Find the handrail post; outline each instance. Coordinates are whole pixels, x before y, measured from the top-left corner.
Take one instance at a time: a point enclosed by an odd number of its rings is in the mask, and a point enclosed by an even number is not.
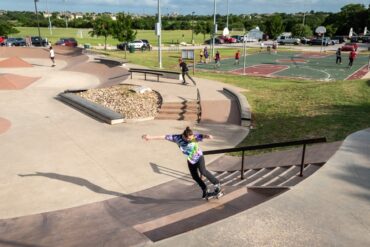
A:
[[[245,179],[244,178],[244,152],[245,152],[243,149],[242,153],[242,157],[241,172],[241,180]]]
[[[301,163],[300,175],[298,176],[302,177],[303,175],[304,162],[305,156],[306,144],[303,144],[302,156]]]

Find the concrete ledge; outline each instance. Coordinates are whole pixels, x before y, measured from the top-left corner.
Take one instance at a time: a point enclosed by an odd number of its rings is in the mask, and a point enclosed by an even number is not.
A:
[[[223,91],[228,94],[237,99],[239,107],[240,112],[241,126],[245,127],[249,127],[251,124],[251,119],[252,121],[250,106],[245,96],[241,94],[237,91],[231,88],[223,88]]]
[[[77,91],[67,91],[63,93],[59,94],[60,100],[80,110],[109,124],[113,124],[122,123],[124,122],[124,117],[120,114],[115,112],[108,108],[95,103],[85,99],[75,94],[76,92],[83,91],[81,90]]]

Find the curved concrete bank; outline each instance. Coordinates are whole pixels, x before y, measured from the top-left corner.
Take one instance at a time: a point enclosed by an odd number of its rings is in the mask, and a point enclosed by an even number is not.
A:
[[[370,246],[370,128],[355,133],[346,138],[339,150],[326,164],[321,170],[298,185],[290,191],[263,204],[222,221],[157,243],[153,246],[199,246],[200,242],[202,246]]]

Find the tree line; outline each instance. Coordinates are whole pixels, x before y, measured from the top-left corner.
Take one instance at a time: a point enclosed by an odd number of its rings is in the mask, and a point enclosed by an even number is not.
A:
[[[275,38],[283,32],[292,32],[294,36],[303,37],[310,37],[314,35],[314,30],[319,26],[325,26],[327,30],[327,36],[338,35],[348,35],[350,28],[356,33],[362,33],[367,25],[370,29],[370,5],[366,7],[364,4],[349,4],[342,7],[338,13],[322,12],[295,13],[293,14],[281,13],[267,14],[229,15],[229,30],[251,30],[257,26],[266,34],[271,38]],[[127,18],[129,18],[130,27],[125,27],[135,30],[153,30],[157,20],[157,16],[134,16],[129,14],[121,13],[117,14],[117,20],[113,21],[108,14],[99,14],[94,18],[95,14],[85,13],[82,18],[76,19],[68,20],[68,27],[77,28],[95,28],[103,22],[116,23],[115,25],[121,25],[116,22],[125,21],[127,26]],[[162,30],[188,30],[193,29],[196,34],[203,34],[205,39],[207,34],[211,34],[214,29],[213,24],[213,16],[207,15],[185,15],[171,16],[162,16]],[[16,33],[16,26],[37,27],[37,19],[34,12],[20,11],[6,11],[0,18],[0,35],[6,35]],[[66,27],[65,17],[56,12],[49,17],[53,27]],[[226,27],[226,15],[216,15],[216,17],[219,31]],[[39,13],[39,26],[44,27],[49,27],[49,19]]]

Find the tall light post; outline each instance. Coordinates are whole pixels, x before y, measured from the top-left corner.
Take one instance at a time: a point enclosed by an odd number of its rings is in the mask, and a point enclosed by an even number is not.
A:
[[[214,0],[214,27],[212,41],[212,57],[214,57],[214,52],[215,40],[215,36],[217,31],[216,16],[216,0]]]
[[[192,43],[194,46],[194,16],[195,12],[193,10],[192,15]]]
[[[226,26],[228,30],[229,28],[229,0],[227,0],[227,21]]]
[[[243,56],[244,54],[243,61],[243,75],[245,75],[246,63],[246,35],[244,35],[243,42]]]
[[[38,30],[39,42],[40,46],[42,45],[41,36],[39,22],[38,11],[37,6],[37,2],[40,0],[34,0],[35,8],[36,15],[37,21]]]
[[[156,29],[157,29],[158,43],[158,58],[159,68],[162,68],[162,60],[161,43],[161,17],[160,4],[160,0],[158,0],[158,21]]]
[[[50,35],[52,35],[52,27],[50,18],[50,14],[48,8],[48,0],[46,0],[46,8],[48,16],[49,27]]]
[[[68,28],[68,24],[67,11],[66,4],[66,0],[63,0],[64,2],[65,7],[64,5],[65,9],[65,16],[66,28]]]

